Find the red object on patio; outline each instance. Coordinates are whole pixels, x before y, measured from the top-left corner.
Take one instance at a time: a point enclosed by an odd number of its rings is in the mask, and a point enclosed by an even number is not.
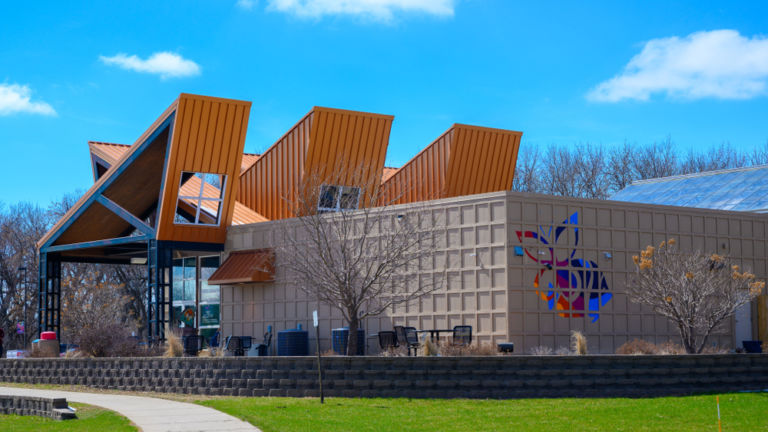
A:
[[[51,331],[44,331],[46,332],[41,332],[40,337],[41,340],[56,340],[56,333]]]

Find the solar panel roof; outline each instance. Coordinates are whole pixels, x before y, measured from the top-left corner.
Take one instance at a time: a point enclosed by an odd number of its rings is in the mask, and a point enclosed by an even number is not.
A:
[[[737,211],[768,212],[768,164],[752,167],[729,169],[684,175],[637,181],[610,197],[611,200],[666,205]]]

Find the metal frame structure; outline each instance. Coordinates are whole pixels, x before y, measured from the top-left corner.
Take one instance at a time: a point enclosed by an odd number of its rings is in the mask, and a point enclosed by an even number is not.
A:
[[[165,340],[165,328],[170,322],[172,313],[171,304],[173,296],[172,277],[173,249],[167,246],[164,241],[148,240],[147,279],[147,334],[150,343]]]
[[[41,253],[39,267],[38,316],[38,328],[42,331],[53,331],[59,334],[61,322],[61,259],[56,253],[51,254]]]
[[[166,295],[170,295],[170,268],[172,249],[157,246],[156,229],[148,225],[139,218],[105,196],[104,192],[119,176],[160,134],[173,128],[175,113],[171,113],[140,145],[138,149],[122,164],[114,168],[117,170],[99,186],[69,220],[57,229],[55,233],[40,247],[39,254],[38,328],[42,331],[54,331],[60,337],[61,323],[61,262],[130,263],[130,254],[146,250],[149,275],[147,286],[148,312],[148,336],[151,342],[164,340],[164,327],[168,322],[168,316]],[[122,237],[59,245],[53,245],[59,237],[88,207],[95,203],[100,204],[130,224],[140,234]],[[115,252],[114,256],[101,258],[75,257],[62,257],[61,253],[69,251],[82,251],[99,248]],[[166,144],[166,155],[171,141],[169,132]],[[123,255],[127,251],[129,256]]]
[[[148,339],[152,342],[165,340],[166,327],[173,321],[172,288],[173,259],[180,256],[223,250],[226,237],[226,228],[232,221],[235,205],[233,179],[241,172],[243,149],[251,102],[186,94],[182,93],[142,135],[134,144],[116,152],[98,155],[91,151],[91,160],[95,183],[85,194],[37,243],[40,263],[38,300],[40,311],[37,318],[39,329],[61,332],[61,318],[62,262],[147,265],[146,303]],[[209,173],[223,176],[218,203],[217,225],[180,224],[176,219],[179,190],[173,188],[183,172]],[[196,204],[200,213],[203,185],[201,180],[201,194]],[[260,219],[253,213],[250,219]]]

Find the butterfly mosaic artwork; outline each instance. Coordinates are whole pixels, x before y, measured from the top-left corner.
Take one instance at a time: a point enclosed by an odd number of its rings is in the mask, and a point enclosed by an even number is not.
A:
[[[582,317],[586,315],[595,323],[599,318],[600,309],[608,303],[612,297],[605,276],[594,261],[575,258],[579,242],[578,213],[574,213],[558,226],[539,226],[539,231],[516,231],[517,236],[522,245],[524,237],[538,240],[538,245],[533,249],[524,246],[525,254],[541,266],[534,280],[537,295],[546,302],[550,310],[558,310],[561,317]],[[547,287],[540,286],[547,272],[551,272],[551,282],[547,282]]]

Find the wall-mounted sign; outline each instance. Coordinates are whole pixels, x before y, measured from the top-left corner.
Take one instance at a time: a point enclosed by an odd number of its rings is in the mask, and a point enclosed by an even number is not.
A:
[[[218,326],[220,322],[220,304],[204,304],[200,306],[200,326]]]

